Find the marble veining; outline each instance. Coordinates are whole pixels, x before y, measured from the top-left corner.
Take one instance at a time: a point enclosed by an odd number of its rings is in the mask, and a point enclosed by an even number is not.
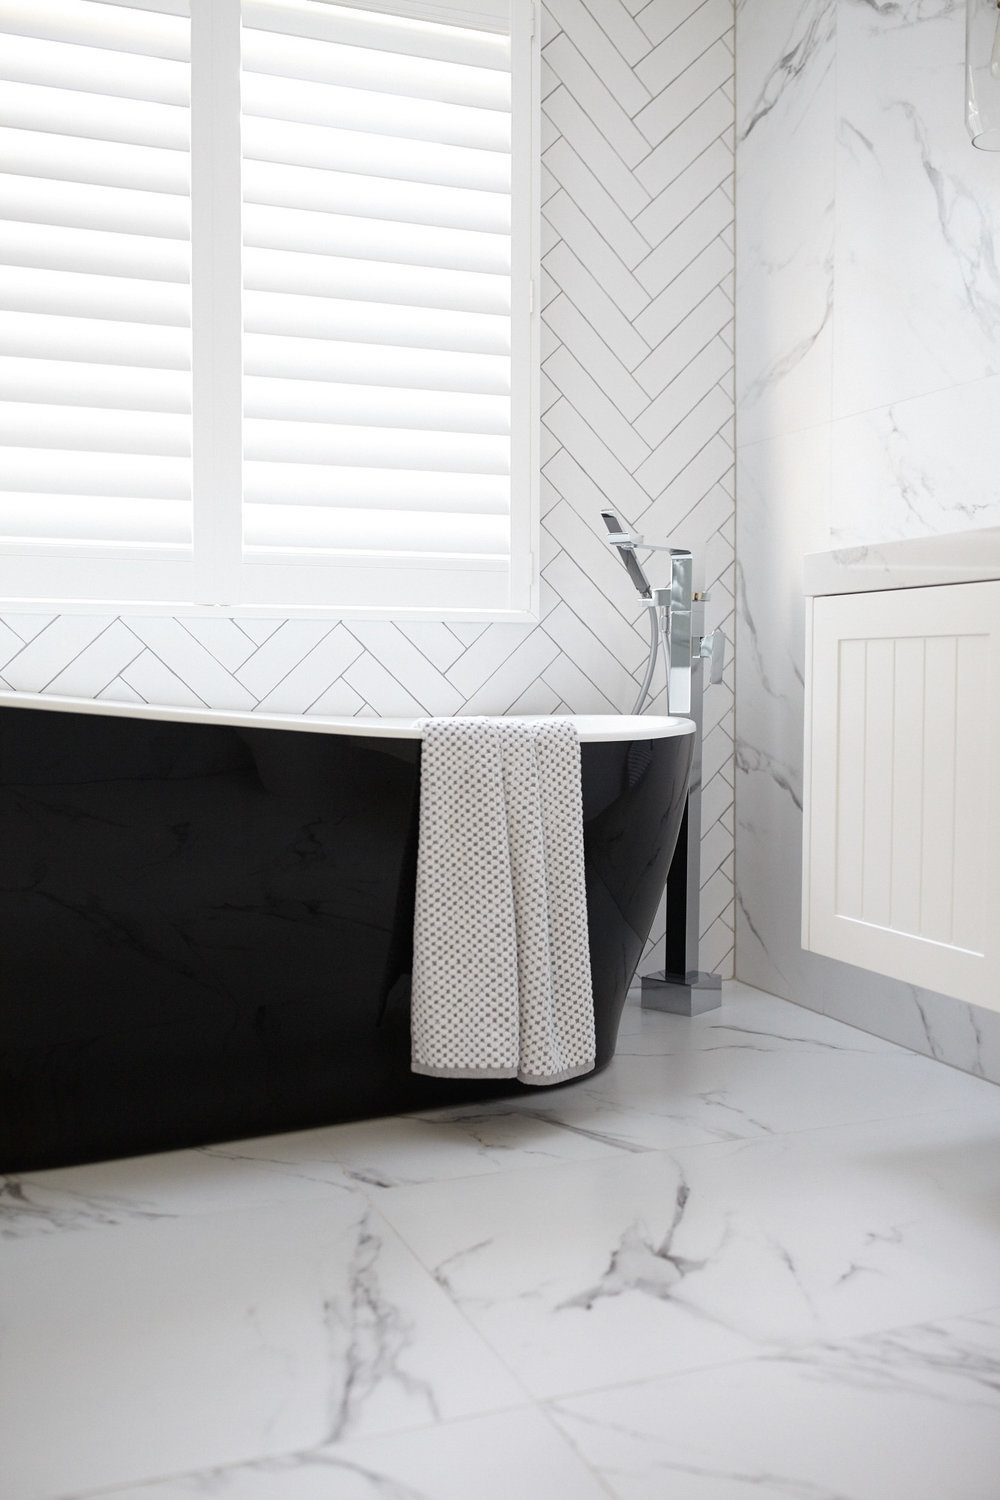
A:
[[[773,681],[766,665],[754,616],[748,602],[748,587],[742,563],[736,565],[737,597],[740,608],[740,617],[743,634],[743,648],[751,654],[748,664],[752,669],[761,690],[773,698],[780,699],[785,695],[780,678]],[[799,686],[804,687],[804,675],[793,662],[792,669]]]
[[[996,1252],[1000,1090],[812,1011],[730,983],[720,1010],[692,1020],[626,1007],[621,1050],[605,1075],[554,1090],[545,1106],[520,1098],[5,1179],[0,1197],[0,1466],[7,1500],[195,1500],[469,1500],[702,1500],[829,1495],[842,1500],[988,1500],[1000,1457],[1000,1274]]]
[[[874,516],[881,540],[912,539],[996,527],[1000,512],[990,474],[993,457],[990,422],[1000,388],[1000,378],[992,376],[837,419],[833,427],[832,481],[838,504],[829,516],[829,540],[838,547],[876,542]]]
[[[823,71],[828,65],[828,60],[822,56],[833,35],[835,8],[830,5],[802,5],[790,18],[790,29],[779,54],[765,70],[763,81],[755,81],[756,93],[744,108],[740,123],[740,141],[745,142],[785,96],[787,91],[806,79],[808,69],[821,57]],[[746,0],[740,0],[736,10],[749,15],[753,8]]]
[[[738,446],[764,439],[776,431],[820,421],[828,412],[830,397],[834,269],[834,138],[832,130],[817,129],[814,122],[832,110],[837,6],[834,0],[816,0],[776,5],[767,0],[743,0],[737,7],[737,230],[741,252],[737,259],[737,302],[743,335],[735,347],[739,409]]]
[[[737,7],[737,468],[737,577],[736,912],[738,971],[742,978],[978,1075],[1000,1081],[1000,1020],[994,1014],[803,952],[800,943],[804,629],[803,558],[837,549],[841,556],[807,564],[807,588],[816,593],[994,577],[1000,500],[996,479],[997,329],[1000,324],[1000,159],[970,147],[961,106],[965,6],[951,0],[744,0]],[[785,65],[807,35],[817,42],[806,67]],[[833,309],[820,337],[811,343],[826,305]]]
[[[328,1397],[328,1416],[323,1442],[335,1443],[350,1430],[355,1416],[384,1380],[396,1385],[433,1422],[442,1418],[431,1382],[406,1370],[401,1360],[411,1340],[412,1324],[405,1312],[386,1297],[379,1280],[379,1259],[383,1246],[369,1214],[361,1221],[348,1269],[348,1295],[346,1308],[333,1298],[323,1299],[322,1316],[327,1342],[331,1379]],[[345,1314],[349,1332],[346,1348],[343,1337]]]
[[[807,1345],[795,1351],[551,1404],[551,1410],[564,1431],[622,1500],[736,1500],[745,1495],[772,1500],[847,1500],[905,1495],[911,1500],[990,1500],[1000,1449],[997,1437],[1000,1393],[997,1347],[1000,1307],[975,1314],[839,1342]]]
[[[889,12],[847,2],[839,6],[836,44],[838,133],[836,216],[834,418],[880,407],[997,373],[996,332],[1000,322],[1000,275],[993,246],[996,232],[995,169],[984,154],[969,148],[960,101],[964,52],[964,6],[908,3]]]
[[[630,1224],[613,1250],[608,1267],[596,1285],[580,1292],[558,1305],[560,1309],[574,1307],[590,1310],[600,1298],[619,1296],[629,1292],[664,1300],[670,1299],[686,1274],[705,1269],[707,1261],[685,1257],[672,1248],[692,1190],[682,1176],[675,1192],[672,1218],[661,1240],[652,1243],[640,1221]]]

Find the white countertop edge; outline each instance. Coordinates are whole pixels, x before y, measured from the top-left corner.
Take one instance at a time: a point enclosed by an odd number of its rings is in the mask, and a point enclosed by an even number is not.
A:
[[[1000,579],[1000,526],[968,531],[874,543],[805,555],[803,567],[804,595],[812,596],[931,586]]]
[[[0,691],[0,705],[185,723],[223,724],[237,727],[284,729],[293,731],[350,735],[369,738],[421,739],[417,718],[286,715],[255,712],[130,704],[55,695]],[[564,716],[576,724],[581,743],[647,740],[694,733],[694,720],[676,716],[650,715],[577,714]],[[548,715],[521,715],[527,719],[544,718]]]

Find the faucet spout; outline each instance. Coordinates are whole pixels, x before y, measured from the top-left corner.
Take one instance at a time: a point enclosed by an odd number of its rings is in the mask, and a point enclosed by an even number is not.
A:
[[[652,592],[650,584],[640,563],[635,550],[636,542],[640,540],[623,527],[616,513],[607,509],[602,511],[601,515],[607,529],[609,544],[616,548],[633,584],[640,595],[645,601],[649,600]]]

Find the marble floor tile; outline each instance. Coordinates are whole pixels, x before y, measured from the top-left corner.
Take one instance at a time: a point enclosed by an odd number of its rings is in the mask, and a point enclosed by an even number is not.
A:
[[[936,1067],[922,1069],[907,1049],[733,981],[726,984],[722,1006],[695,1018],[642,1010],[636,993],[624,1009],[616,1054],[610,1067],[595,1078],[486,1105],[431,1112],[420,1119],[464,1127],[472,1137],[465,1143],[455,1136],[452,1156],[434,1151],[414,1160],[418,1146],[398,1121],[334,1128],[374,1142],[388,1126],[402,1148],[390,1175],[385,1165],[357,1175],[364,1181],[386,1186],[401,1185],[404,1170],[411,1181],[533,1164],[521,1149],[530,1149],[536,1166],[552,1155],[570,1160],[604,1152],[661,1149],[862,1119],[968,1101],[968,1089]],[[518,1138],[517,1121],[552,1133],[524,1143]],[[888,1072],[873,1059],[891,1058]],[[994,1096],[988,1086],[980,1097],[991,1102]],[[498,1148],[509,1140],[508,1154],[500,1156]],[[746,1054],[753,1054],[753,1069],[746,1067]]]
[[[351,1180],[374,1187],[388,1187],[427,1181],[439,1181],[604,1157],[616,1151],[615,1145],[534,1113],[522,1095],[487,1106],[468,1105],[425,1113],[332,1126],[316,1132],[325,1150]]]
[[[619,1500],[858,1500],[996,1500],[1000,1470],[1000,1307],[981,1313],[893,1330],[843,1342],[806,1345],[794,1351],[553,1403],[551,1410],[570,1439]]]
[[[392,1189],[379,1196],[380,1209],[479,1330],[536,1397],[553,1396],[744,1357],[819,1339],[846,1337],[1000,1302],[1000,1102],[974,1119],[952,1111],[647,1153],[505,1177],[467,1179],[459,1198],[444,1185]]]
[[[257,1206],[284,1200],[327,1200],[332,1190],[355,1191],[354,1181],[331,1157],[316,1132],[306,1131],[206,1147],[0,1177],[0,1241],[67,1230],[99,1229],[125,1224]]]
[[[289,1201],[326,1199],[331,1189],[354,1190],[360,1183],[378,1187],[520,1169],[551,1162],[596,1159],[612,1153],[618,1148],[597,1136],[519,1108],[524,1096],[487,1109],[469,1105],[424,1114],[376,1119],[194,1149],[0,1177],[0,1240],[68,1229],[104,1228],[118,1224]]]
[[[632,991],[623,1013],[615,1056],[737,1049],[775,1052],[794,1049],[906,1054],[898,1045],[825,1015],[767,994],[735,979],[724,984],[721,1005],[693,1018],[642,1008],[639,991]]]
[[[719,1010],[691,1019],[626,1008],[617,1059],[601,1077],[506,1100],[0,1180],[0,1495],[3,1500],[194,1500],[509,1500],[741,1500],[743,1494],[836,1500],[996,1500],[978,1473],[994,1474],[1000,1332],[1000,1089],[820,1014],[730,983]]]
[[[202,1469],[305,1449],[353,1435],[393,1431],[525,1403],[524,1391],[359,1192],[334,1191],[322,1202],[290,1202],[72,1233],[40,1235],[5,1244],[0,1292],[0,1450],[9,1500],[34,1500],[189,1469]]]
[[[220,1500],[513,1500],[608,1500],[608,1490],[546,1416],[532,1407],[365,1440],[348,1441],[333,1447],[88,1495],[88,1500]]]
[[[613,1075],[606,1072],[586,1085],[574,1084],[546,1095],[536,1103],[529,1099],[495,1102],[482,1107],[475,1120],[481,1129],[490,1118],[503,1118],[516,1111],[522,1118],[532,1119],[539,1128],[558,1128],[597,1147],[597,1154],[604,1157],[622,1152],[638,1152],[670,1146],[697,1144],[733,1137],[734,1131],[705,1122],[675,1100],[631,1093],[623,1070],[616,1067]]]
[[[582,1130],[623,1150],[661,1150],[706,1142],[888,1118],[935,1109],[995,1107],[996,1087],[825,1017],[768,997],[769,1004],[744,1008],[738,994],[717,1010],[692,1019],[642,1011],[637,1025],[633,1006],[626,1011],[628,1027],[612,1063],[602,1074],[553,1091],[518,1109],[532,1108],[541,1118]]]

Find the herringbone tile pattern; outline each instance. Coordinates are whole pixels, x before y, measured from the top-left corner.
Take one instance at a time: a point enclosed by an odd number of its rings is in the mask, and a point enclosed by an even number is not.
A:
[[[16,690],[133,701],[304,714],[420,714],[620,711],[631,706],[646,652],[646,617],[604,535],[598,511],[609,502],[649,539],[689,546],[712,598],[708,618],[732,635],[733,560],[732,223],[733,207],[732,0],[549,0],[543,13],[542,298],[542,614],[539,626],[296,620],[8,615],[0,619],[0,681]],[[705,694],[702,968],[732,972],[732,666],[723,685]]]

